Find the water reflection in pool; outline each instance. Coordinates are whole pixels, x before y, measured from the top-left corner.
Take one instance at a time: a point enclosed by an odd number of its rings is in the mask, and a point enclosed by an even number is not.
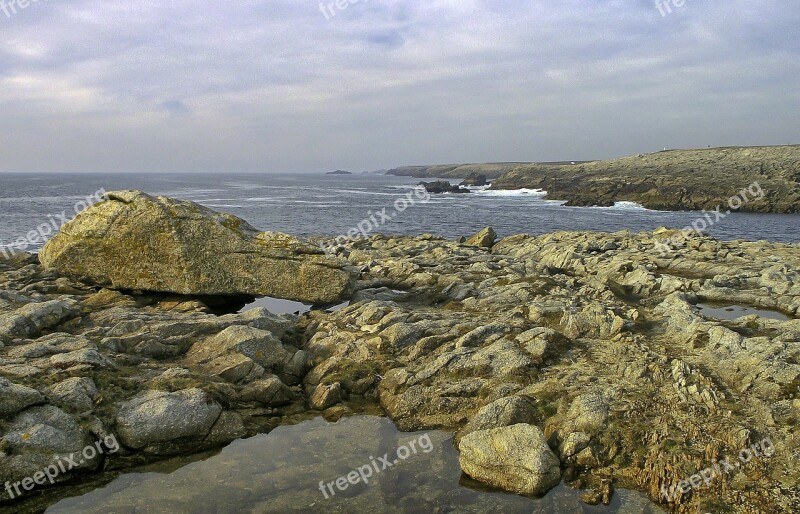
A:
[[[752,306],[719,304],[711,303],[701,303],[697,305],[701,315],[721,320],[734,320],[741,317],[751,315],[756,315],[763,318],[784,321],[793,319],[778,311],[757,308]]]
[[[320,490],[320,481],[330,482],[385,454],[395,456],[398,448],[423,434],[400,433],[388,419],[371,416],[358,416],[331,423],[319,418],[293,426],[280,427],[268,434],[234,442],[214,456],[179,468],[123,474],[105,486],[80,497],[62,500],[46,512],[53,513],[117,513],[152,512],[187,513],[225,512],[282,513],[322,512],[365,513],[401,512],[406,513],[457,512],[476,513],[494,512],[513,513],[586,513],[593,512],[648,513],[663,512],[640,492],[617,490],[610,506],[591,507],[580,502],[579,493],[561,485],[540,500],[483,490],[461,476],[457,453],[452,444],[452,434],[439,431],[428,432],[434,449],[428,453],[419,451],[397,465],[375,474],[367,484],[352,485],[327,500]]]

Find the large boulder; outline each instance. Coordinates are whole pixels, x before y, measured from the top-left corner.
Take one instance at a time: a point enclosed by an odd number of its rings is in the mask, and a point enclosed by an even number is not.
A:
[[[538,427],[527,424],[518,424],[512,426],[473,432],[463,437],[459,444],[461,468],[466,474],[479,481],[504,490],[524,495],[537,496],[543,495],[559,483],[561,478],[560,464],[558,459],[549,447],[542,432]]]
[[[353,289],[354,277],[339,261],[327,258],[320,249],[285,234],[260,232],[236,216],[219,213],[192,202],[151,196],[139,190],[106,193],[104,201],[94,205],[67,224],[43,248],[39,257],[45,267],[75,278],[114,289],[168,292],[189,295],[237,295],[268,296],[316,304],[333,304],[345,299]]]

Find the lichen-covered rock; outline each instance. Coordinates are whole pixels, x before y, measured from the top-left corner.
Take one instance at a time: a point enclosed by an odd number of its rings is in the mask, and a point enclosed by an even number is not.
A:
[[[497,239],[497,235],[492,227],[487,227],[472,236],[466,239],[465,244],[473,246],[477,246],[482,248],[491,249],[494,245]]]
[[[13,383],[6,379],[0,377],[0,417],[4,417],[12,415],[30,406],[44,402],[44,396],[34,389]]]
[[[495,487],[525,495],[540,496],[546,493],[561,481],[561,472],[558,459],[549,447],[540,429],[530,424],[519,424],[511,426],[473,432],[461,439],[459,446],[461,469],[474,479]]]
[[[134,398],[120,406],[116,420],[121,442],[126,446],[152,453],[163,454],[174,453],[205,439],[222,412],[222,407],[204,391],[199,389],[189,389],[172,393],[160,391],[149,391]]]
[[[72,299],[65,299],[31,303],[23,306],[11,313],[0,315],[0,344],[4,340],[9,340],[16,337],[29,337],[37,335],[43,330],[57,325],[67,319],[79,315],[80,309],[78,302]]]
[[[253,382],[244,387],[240,393],[239,399],[244,402],[256,402],[266,406],[272,407],[290,404],[294,400],[296,396],[292,390],[275,375],[270,375]]]
[[[324,410],[333,406],[340,402],[343,397],[343,392],[341,384],[337,382],[333,384],[327,385],[321,384],[316,387],[309,400],[312,407],[317,410]]]
[[[218,213],[195,203],[151,196],[138,190],[106,193],[105,201],[95,204],[62,228],[60,232],[45,245],[38,257],[46,268],[99,285],[119,289],[178,293],[186,295],[239,295],[270,296],[317,304],[337,303],[351,293],[354,277],[337,261],[325,258],[321,250],[284,234],[260,232],[242,220],[231,215]]]
[[[51,405],[44,405],[30,408],[17,415],[7,427],[0,440],[3,450],[0,454],[0,482],[13,482],[32,476],[58,461],[75,463],[67,473],[57,477],[61,480],[69,478],[69,473],[94,469],[100,460],[96,451],[93,458],[86,458],[80,453],[93,442],[88,431],[81,427],[74,417]]]
[[[78,412],[83,412],[92,410],[95,400],[100,396],[96,385],[91,378],[81,377],[74,377],[65,380],[51,387],[51,392],[57,404],[66,409]]]
[[[262,368],[262,375],[264,370],[271,372],[282,372],[285,365],[291,361],[292,356],[270,332],[242,325],[235,325],[227,328],[218,334],[200,342],[194,344],[187,354],[187,363],[198,365],[215,376],[219,376],[233,383],[238,382],[250,374],[255,365]]]
[[[473,418],[455,434],[454,441],[457,445],[463,437],[475,431],[492,429],[519,424],[531,424],[535,422],[538,416],[532,399],[519,396],[512,396],[499,399],[481,408]]]

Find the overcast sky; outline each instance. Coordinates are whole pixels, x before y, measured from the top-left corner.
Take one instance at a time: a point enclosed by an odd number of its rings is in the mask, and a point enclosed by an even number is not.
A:
[[[690,0],[663,17],[652,0],[364,0],[323,14],[318,0],[245,0],[212,2],[200,0],[39,0],[23,9],[7,0],[8,17],[0,4],[0,171],[239,172],[320,172],[338,168],[360,171],[415,164],[608,158],[675,147],[800,143],[800,3],[796,0]]]

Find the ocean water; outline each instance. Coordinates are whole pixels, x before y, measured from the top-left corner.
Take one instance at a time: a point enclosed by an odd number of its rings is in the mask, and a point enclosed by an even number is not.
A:
[[[544,200],[544,193],[536,190],[492,191],[479,188],[470,194],[432,196],[428,202],[411,192],[419,180],[414,178],[367,175],[337,176],[315,175],[253,175],[231,174],[209,175],[107,175],[93,174],[7,175],[0,175],[0,245],[9,245],[41,226],[60,222],[60,215],[74,216],[76,203],[100,190],[139,189],[151,193],[195,201],[214,209],[239,216],[259,229],[280,231],[299,236],[337,236],[346,234],[361,223],[372,234],[410,234],[431,233],[450,238],[468,235],[490,225],[503,237],[520,233],[539,234],[561,230],[615,231],[625,229],[637,232],[663,227],[682,228],[697,220],[701,213],[652,211],[626,201],[611,208],[564,207],[561,202]],[[740,239],[800,242],[800,215],[782,215],[734,213],[707,229],[708,233],[722,240]],[[27,249],[34,252],[42,245],[40,240]]]

